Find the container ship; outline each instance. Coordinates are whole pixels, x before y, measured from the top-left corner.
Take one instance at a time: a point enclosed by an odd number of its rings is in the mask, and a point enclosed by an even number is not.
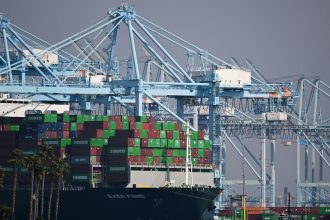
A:
[[[186,124],[170,121],[155,121],[151,116],[139,116],[75,115],[64,113],[49,112],[45,114],[33,111],[27,111],[25,117],[0,117],[0,165],[5,172],[4,181],[4,187],[0,192],[0,203],[11,207],[14,166],[8,162],[14,149],[18,148],[26,155],[35,154],[40,146],[48,146],[52,148],[56,156],[65,159],[69,165],[69,171],[61,183],[59,214],[59,219],[185,219],[194,220],[213,215],[215,207],[213,201],[220,193],[222,189],[214,188],[210,149],[211,143],[206,139],[202,131],[191,131],[189,136],[192,172],[195,178],[194,186],[185,186],[186,151],[187,141]],[[28,219],[31,175],[27,168],[21,167],[18,174],[18,187],[16,213],[16,219]],[[46,189],[50,187],[46,178]]]

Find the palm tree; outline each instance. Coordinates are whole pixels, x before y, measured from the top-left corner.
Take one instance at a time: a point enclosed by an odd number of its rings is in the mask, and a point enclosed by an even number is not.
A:
[[[62,158],[60,158],[56,163],[56,168],[57,186],[56,200],[55,215],[55,220],[59,219],[58,218],[58,211],[60,199],[60,188],[63,177],[68,171],[69,170],[69,166],[67,162]]]
[[[34,190],[35,186],[35,182],[36,176],[40,173],[41,165],[41,161],[39,157],[35,154],[28,156],[25,159],[25,163],[28,169],[31,173],[31,184],[30,203],[30,207],[29,216],[29,220],[33,220],[35,216],[34,209],[33,210],[34,204],[34,202],[33,202],[36,198],[35,192]]]
[[[49,169],[51,162],[54,160],[55,156],[51,147],[47,146],[42,146],[39,149],[39,151],[38,155],[39,155],[42,162],[43,167],[42,167],[41,186],[41,202],[40,213],[40,217],[43,218],[44,212],[44,197],[45,183],[46,173],[47,169]]]
[[[11,158],[7,161],[10,163],[14,165],[14,179],[13,190],[12,207],[12,220],[16,219],[15,218],[15,211],[16,199],[17,185],[18,169],[19,167],[24,165],[24,156],[22,151],[18,149],[14,149],[12,153],[11,154]]]
[[[50,220],[51,218],[51,209],[54,187],[54,182],[56,177],[57,169],[57,163],[55,159],[53,160],[52,160],[48,170],[48,175],[50,178],[50,188],[48,200],[48,208],[47,219]]]
[[[8,206],[0,204],[0,219],[4,220],[8,220],[11,219],[11,210]],[[0,188],[4,187],[3,186],[4,176],[4,172],[2,168],[0,166]]]

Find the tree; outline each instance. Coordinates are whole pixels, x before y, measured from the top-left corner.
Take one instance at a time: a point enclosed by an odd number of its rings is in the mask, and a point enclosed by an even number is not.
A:
[[[40,173],[41,166],[41,161],[38,155],[35,154],[25,157],[25,163],[28,169],[31,173],[31,188],[30,199],[30,203],[29,220],[33,220],[35,216],[36,215],[33,215],[38,213],[34,213],[34,200],[37,200],[37,198],[35,194],[37,191],[38,190],[34,190],[35,186],[35,180],[37,175],[36,174]]]
[[[49,220],[51,219],[52,201],[54,189],[54,182],[56,177],[57,171],[57,162],[54,158],[54,160],[52,160],[48,170],[48,175],[50,179],[50,188],[48,200],[48,208],[47,219]]]
[[[0,219],[3,220],[7,220],[11,219],[11,210],[8,206],[0,204]],[[4,177],[4,173],[3,168],[2,170],[0,166],[0,188],[4,187],[3,186]]]
[[[55,220],[59,219],[58,218],[58,211],[60,200],[60,188],[63,177],[69,170],[69,166],[67,162],[62,158],[61,158],[57,160],[55,167],[56,172],[55,172],[57,179],[57,187],[56,198],[55,215]]]
[[[41,146],[39,149],[38,155],[39,155],[42,163],[42,167],[41,186],[41,202],[40,213],[40,217],[43,218],[44,214],[44,197],[45,185],[45,181],[47,169],[51,168],[50,167],[51,162],[55,159],[55,156],[51,147],[47,146]]]
[[[17,183],[18,171],[19,167],[20,167],[24,165],[24,156],[22,151],[18,149],[14,149],[8,162],[14,165],[14,178],[13,189],[12,206],[12,220],[16,219],[15,218],[15,211],[16,201]]]

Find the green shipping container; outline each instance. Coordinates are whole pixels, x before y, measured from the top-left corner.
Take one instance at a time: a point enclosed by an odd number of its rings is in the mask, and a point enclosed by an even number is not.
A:
[[[148,165],[152,165],[153,163],[153,157],[151,156],[147,156],[146,158],[146,162]]]
[[[210,145],[210,140],[204,140],[204,148],[206,149],[210,149],[211,143]]]
[[[109,133],[110,137],[114,137],[115,135],[115,130],[109,130]]]
[[[166,131],[164,130],[160,130],[160,138],[162,139],[166,139]]]
[[[142,128],[142,124],[144,123],[140,122],[136,122],[136,129],[141,130]]]
[[[180,150],[176,149],[174,149],[173,152],[173,157],[179,157],[180,155]]]
[[[176,140],[180,139],[179,131],[175,131],[174,129],[173,134],[173,139],[178,139]]]
[[[124,130],[128,130],[129,128],[129,122],[128,121],[124,121],[123,123],[122,121],[122,129]]]
[[[110,131],[108,130],[103,130],[103,136],[101,137],[105,138],[109,138],[110,136]]]
[[[109,126],[110,130],[116,130],[117,126],[116,121],[110,121]]]
[[[198,132],[196,131],[191,131],[190,138],[192,140],[198,140]]]
[[[74,122],[70,124],[70,131],[76,131],[77,129],[77,123]]]
[[[321,207],[317,208],[319,209],[319,214],[322,215],[330,215],[330,206],[328,207]]]
[[[186,132],[187,126],[185,122],[183,125],[182,123],[182,129],[185,133]]]
[[[204,149],[198,149],[198,156],[199,158],[203,158],[204,156]]]
[[[148,139],[148,147],[152,148],[155,147],[155,140],[153,139]]]
[[[182,149],[180,149],[179,152],[179,157],[186,157],[186,150]]]
[[[19,125],[10,125],[9,130],[12,131],[19,131],[19,127],[20,129]]]
[[[204,149],[204,141],[202,140],[198,140],[198,148],[203,149]]]
[[[143,130],[143,128],[140,132],[140,137],[143,138],[148,138],[148,130]]]
[[[166,139],[160,139],[160,147],[162,148],[166,148],[168,145],[168,140]]]
[[[134,138],[134,146],[136,147],[140,147],[141,146],[141,142],[140,138]]]
[[[198,148],[198,141],[196,140],[190,140],[190,144],[191,148]]]
[[[160,146],[161,148],[161,139],[154,139],[154,146],[159,148]]]
[[[153,156],[162,156],[164,153],[162,149],[153,149],[152,152]]]
[[[75,122],[79,123],[83,123],[85,119],[88,120],[89,118],[89,116],[87,115],[77,115],[77,119],[76,117],[77,121]]]
[[[140,122],[144,123],[147,122],[147,116],[143,115],[145,116],[140,116]]]
[[[155,122],[155,129],[158,130],[162,130],[162,123],[160,122]]]
[[[121,118],[121,121],[124,122],[129,122],[128,116],[127,115],[123,115]]]
[[[173,164],[173,158],[171,157],[166,157],[166,164],[171,165]]]
[[[197,158],[192,158],[192,165],[197,165]]]

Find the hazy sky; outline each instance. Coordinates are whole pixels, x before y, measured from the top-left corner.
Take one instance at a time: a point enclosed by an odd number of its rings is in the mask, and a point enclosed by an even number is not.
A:
[[[270,79],[284,76],[301,74],[310,75],[319,75],[323,81],[330,83],[329,65],[330,61],[330,0],[278,0],[274,1],[254,0],[232,0],[228,1],[216,0],[145,0],[134,1],[127,1],[135,5],[137,13],[189,41],[209,51],[218,57],[228,61],[231,56],[235,57],[239,62],[243,63],[244,59],[248,58]],[[106,15],[107,9],[116,7],[126,1],[102,0],[93,1],[89,0],[0,0],[0,12],[8,14],[14,24],[50,42],[57,42],[92,24]],[[291,164],[279,165],[280,169],[289,170],[278,174],[279,179],[289,179],[281,182],[278,189],[281,195],[283,186],[288,185],[292,187],[295,181],[295,161]],[[293,149],[284,149],[279,149],[279,158],[286,154],[294,155]],[[292,177],[288,177],[288,173],[292,173]]]

